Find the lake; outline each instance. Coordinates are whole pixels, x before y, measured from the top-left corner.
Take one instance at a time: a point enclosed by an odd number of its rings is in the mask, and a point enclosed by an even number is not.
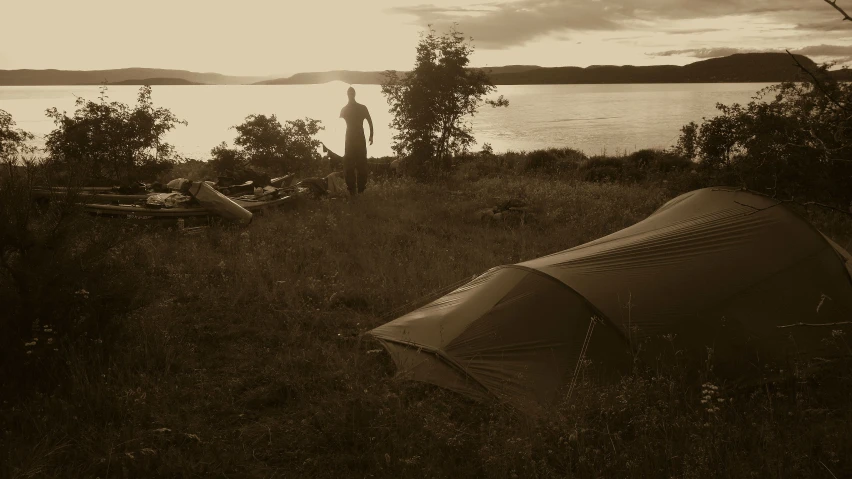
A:
[[[497,152],[554,147],[571,147],[590,154],[631,152],[639,149],[668,147],[676,143],[680,127],[689,122],[717,115],[716,103],[747,103],[765,84],[752,83],[704,84],[511,85],[499,87],[497,92],[510,100],[509,108],[482,107],[473,124],[478,149],[486,142]],[[333,82],[319,85],[173,86],[154,86],[152,97],[155,106],[166,107],[189,124],[169,132],[166,139],[182,154],[196,159],[208,159],[211,148],[224,141],[232,145],[236,132],[231,127],[242,122],[250,114],[275,114],[280,121],[309,117],[320,120],[325,128],[318,136],[330,148],[342,154],[345,125],[338,115],[346,100],[346,83]],[[98,86],[41,86],[19,87],[0,86],[0,108],[10,113],[19,127],[42,137],[55,127],[43,113],[52,106],[73,115],[77,96],[93,100],[98,98]],[[371,157],[391,155],[392,131],[388,125],[391,119],[387,104],[377,85],[356,85],[358,101],[368,106],[375,126],[375,143],[367,149]],[[108,99],[134,105],[139,86],[109,86]]]

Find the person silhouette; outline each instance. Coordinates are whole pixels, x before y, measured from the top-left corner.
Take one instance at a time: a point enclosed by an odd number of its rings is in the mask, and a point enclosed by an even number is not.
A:
[[[366,118],[370,129],[369,144],[373,144],[373,125],[371,117],[366,106],[355,101],[355,89],[350,86],[347,91],[348,103],[341,109],[340,117],[346,121],[345,149],[343,159],[344,173],[347,186],[351,194],[362,193],[366,187],[368,175],[367,160],[367,152],[363,122]]]

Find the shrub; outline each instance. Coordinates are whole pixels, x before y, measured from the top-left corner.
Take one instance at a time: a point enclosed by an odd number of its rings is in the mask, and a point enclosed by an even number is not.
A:
[[[140,87],[137,105],[133,108],[118,102],[108,102],[104,85],[98,102],[77,98],[75,115],[71,117],[53,107],[46,114],[53,119],[57,128],[47,136],[46,146],[52,160],[68,174],[78,177],[81,173],[93,184],[112,184],[116,182],[128,184],[155,178],[172,167],[177,158],[173,146],[163,141],[163,136],[179,124],[186,124],[165,108],[155,108],[151,100],[151,86]]]
[[[247,168],[255,168],[271,175],[299,172],[313,171],[319,168],[321,156],[317,150],[322,144],[314,136],[323,129],[318,120],[308,118],[287,121],[282,125],[274,114],[268,117],[264,115],[249,115],[242,124],[233,127],[239,133],[233,143],[239,148],[231,149],[224,142],[211,150],[213,167],[221,173]]]
[[[691,168],[695,165],[687,158],[675,151],[669,151],[653,149],[641,149],[625,157],[624,162],[628,168],[632,168],[646,172],[665,173],[686,170]]]
[[[618,158],[605,156],[591,157],[588,161],[583,163],[581,167],[581,177],[584,181],[597,182],[617,181],[622,175],[622,162]]]
[[[699,161],[705,174],[717,181],[726,182],[784,197],[793,197],[830,202],[845,208],[852,199],[852,120],[848,105],[852,104],[852,84],[837,82],[827,75],[824,66],[815,75],[815,82],[779,84],[761,90],[755,100],[745,105],[716,105],[721,114],[698,125],[690,124],[683,127],[677,148],[681,153]]]
[[[536,150],[526,154],[526,160],[522,168],[525,171],[553,171],[557,169],[559,157],[549,150]]]
[[[523,171],[541,171],[550,173],[563,172],[576,169],[580,163],[588,159],[586,155],[580,151],[569,148],[548,148],[550,149],[535,150],[528,153],[521,167]]]
[[[28,151],[26,142],[33,139],[33,135],[23,130],[14,128],[16,125],[10,113],[0,109],[0,161],[11,162],[20,155]]]
[[[197,181],[215,179],[217,172],[212,162],[192,159],[185,159],[174,164],[171,169],[160,175],[159,180],[163,185],[175,178],[186,178]]]

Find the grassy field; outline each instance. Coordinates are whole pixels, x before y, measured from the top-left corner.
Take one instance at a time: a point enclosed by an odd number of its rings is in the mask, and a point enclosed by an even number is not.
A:
[[[378,344],[359,335],[421,304],[430,294],[498,264],[519,262],[580,244],[640,221],[679,191],[660,182],[624,184],[556,180],[548,176],[516,176],[426,184],[394,179],[372,184],[367,194],[354,201],[304,201],[297,208],[260,217],[247,228],[214,227],[193,236],[162,228],[125,228],[101,222],[92,234],[133,236],[110,248],[103,277],[75,286],[80,308],[96,308],[126,294],[126,313],[112,320],[113,328],[74,343],[40,352],[21,364],[25,373],[44,375],[35,356],[52,354],[52,376],[16,391],[5,390],[0,418],[0,477],[436,477],[635,477],[695,478],[702,477],[852,477],[852,374],[847,360],[820,369],[797,367],[780,372],[783,379],[751,390],[732,390],[711,375],[690,383],[676,370],[639,370],[614,385],[585,384],[571,401],[561,400],[546,417],[530,418],[494,404],[479,404],[432,386],[394,380],[393,364]],[[482,221],[475,212],[510,199],[527,201],[535,211],[523,223]],[[842,246],[852,248],[852,222],[840,216],[812,210],[811,219]],[[838,347],[848,347],[849,338],[835,336]]]

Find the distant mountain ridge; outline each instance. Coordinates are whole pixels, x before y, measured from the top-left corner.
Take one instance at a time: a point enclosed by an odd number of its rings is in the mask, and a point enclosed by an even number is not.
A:
[[[520,72],[493,74],[492,81],[499,85],[526,84],[585,84],[608,83],[705,83],[776,82],[801,80],[803,72],[786,53],[745,53],[699,61],[682,66],[670,65],[648,66],[596,66],[584,68],[568,67],[544,68]],[[852,70],[836,70],[831,73],[836,79],[852,81]],[[816,70],[817,65],[806,56],[796,55],[796,60],[811,71]]]
[[[7,86],[50,85],[96,85],[105,82],[114,84],[122,82],[137,81],[148,79],[165,79],[202,84],[251,84],[269,78],[260,76],[230,76],[217,73],[200,73],[183,70],[142,68],[126,68],[122,69],[79,71],[50,69],[46,70],[0,70],[0,85]]]
[[[496,85],[545,84],[664,83],[775,82],[800,80],[802,72],[786,53],[745,53],[698,61],[687,65],[624,66],[596,65],[585,67],[544,67],[529,65],[516,65],[481,69],[489,72],[492,82]],[[264,81],[257,83],[268,85],[311,84],[338,81],[353,84],[381,84],[384,78],[384,72],[329,71],[323,72],[300,73],[290,77]],[[852,81],[852,70],[836,70],[831,73],[837,80]],[[813,61],[803,55],[796,55],[796,59],[808,69],[815,70],[817,66]],[[406,72],[397,72],[402,76]]]
[[[544,67],[533,65],[513,65],[479,68],[488,72],[495,85],[546,84],[660,83],[769,82],[793,81],[802,79],[802,72],[786,53],[745,53],[698,61],[682,66],[673,65],[633,66],[594,65],[587,67]],[[0,70],[0,85],[94,85],[103,83],[118,84],[188,85],[197,84],[224,85],[250,84],[265,85],[295,85],[318,84],[336,81],[352,84],[381,84],[385,77],[385,71],[360,71],[340,70],[321,72],[303,72],[284,78],[240,76],[229,76],[216,73],[200,73],[182,70],[128,68],[115,70],[77,71],[53,70]],[[833,70],[832,77],[844,81],[852,81],[852,70]],[[796,55],[796,59],[809,69],[816,69],[816,64],[806,56]],[[403,77],[407,72],[397,72]]]
[[[381,84],[383,78],[384,72],[367,71],[368,72],[341,70],[334,70],[336,71],[298,73],[286,78],[280,78],[257,82],[254,84],[261,85],[295,85],[318,84],[326,83],[334,81],[340,81],[351,84]]]
[[[109,83],[115,85],[204,85],[204,83],[194,82],[180,78],[148,78],[146,79],[136,79],[120,81]]]
[[[384,71],[364,71],[334,70],[335,71],[298,73],[288,77],[262,81],[255,83],[261,85],[293,85],[316,84],[325,83],[333,81],[340,81],[351,84],[381,84],[386,76]],[[496,74],[524,72],[540,69],[543,67],[532,65],[507,65],[509,66],[477,68]],[[407,72],[396,72],[403,77]]]

